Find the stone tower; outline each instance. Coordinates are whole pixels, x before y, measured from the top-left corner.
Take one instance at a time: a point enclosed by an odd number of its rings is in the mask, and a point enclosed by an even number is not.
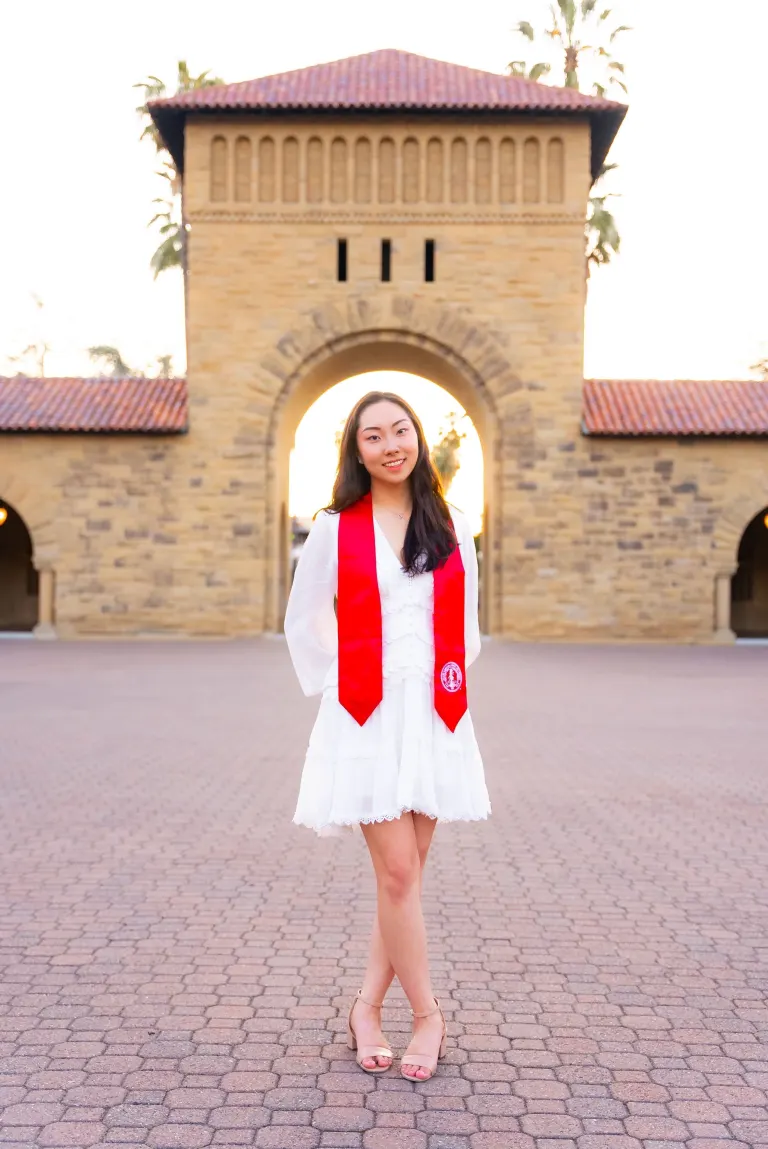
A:
[[[200,594],[200,611],[220,625],[249,632],[279,628],[288,587],[287,534],[288,459],[298,421],[319,393],[353,373],[397,368],[419,374],[449,389],[469,412],[482,439],[485,464],[484,626],[489,633],[530,634],[545,630],[553,605],[537,604],[533,573],[562,512],[558,492],[568,491],[567,462],[579,432],[585,287],[584,223],[587,192],[626,110],[621,104],[390,50],[152,103],[152,115],[183,176],[188,242],[188,364],[190,439],[181,488],[199,523],[190,529],[190,564],[214,554],[222,576]],[[543,482],[543,459],[552,460]]]

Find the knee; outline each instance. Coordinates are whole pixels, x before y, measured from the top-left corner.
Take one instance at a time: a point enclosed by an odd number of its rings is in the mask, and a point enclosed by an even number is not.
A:
[[[400,857],[394,857],[387,859],[381,868],[379,877],[380,885],[390,901],[397,902],[403,901],[419,884],[421,868],[419,854],[414,850],[413,854]]]

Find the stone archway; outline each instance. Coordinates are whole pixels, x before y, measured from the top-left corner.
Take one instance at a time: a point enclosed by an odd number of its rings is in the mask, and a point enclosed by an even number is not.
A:
[[[731,579],[731,627],[737,638],[768,638],[768,505],[751,520],[741,536],[737,553],[738,565]]]
[[[20,521],[23,534],[17,533],[15,561],[12,556],[10,566],[17,572],[11,576],[15,584],[17,597],[22,580],[25,588],[34,588],[34,593],[25,595],[26,600],[33,599],[33,604],[27,603],[23,608],[24,625],[17,629],[32,631],[37,639],[56,638],[54,626],[55,604],[55,569],[58,553],[53,517],[46,514],[40,491],[34,491],[26,484],[14,478],[4,482],[0,475],[0,506],[9,509],[8,522]],[[26,555],[23,575],[19,573],[18,559],[20,540]],[[3,616],[0,620],[0,630],[12,628],[14,612],[10,611],[11,623]],[[0,600],[2,597],[2,572],[0,572]],[[13,555],[14,549],[12,544],[8,551]],[[2,563],[2,549],[0,549],[0,566]]]
[[[32,632],[38,620],[39,577],[32,560],[33,550],[31,535],[22,517],[10,503],[0,499],[0,632]]]
[[[521,396],[521,383],[506,354],[500,338],[473,320],[465,310],[397,296],[383,301],[354,296],[343,306],[327,305],[315,309],[299,327],[284,334],[261,366],[279,384],[270,415],[267,458],[265,609],[264,630],[280,631],[289,584],[288,537],[288,461],[296,429],[305,411],[324,391],[352,375],[384,370],[408,372],[429,379],[450,392],[467,411],[481,439],[484,458],[484,496],[483,631],[498,634],[501,628],[501,470],[503,426],[512,418],[523,438],[533,438],[529,405]],[[516,408],[510,417],[510,403]]]

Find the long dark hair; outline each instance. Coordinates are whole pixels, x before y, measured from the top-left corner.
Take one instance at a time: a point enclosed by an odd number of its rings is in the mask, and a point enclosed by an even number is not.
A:
[[[413,505],[404,543],[404,570],[411,574],[434,570],[445,562],[457,545],[450,512],[443,494],[440,478],[432,463],[421,423],[410,405],[393,392],[371,391],[358,401],[348,416],[341,441],[338,466],[331,502],[325,509],[334,513],[339,513],[356,502],[371,490],[371,477],[365,466],[359,462],[356,436],[362,414],[369,406],[382,401],[388,401],[400,407],[411,420],[416,430],[418,445],[417,460],[410,477]]]

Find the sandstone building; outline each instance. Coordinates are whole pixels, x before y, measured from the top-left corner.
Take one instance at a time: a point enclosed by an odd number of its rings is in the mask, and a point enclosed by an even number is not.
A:
[[[583,379],[584,219],[588,191],[626,112],[619,103],[393,51],[382,52],[154,102],[151,112],[183,176],[184,207],[189,226],[187,296],[187,379],[4,379],[0,387],[0,630],[32,628],[41,636],[252,635],[280,629],[289,580],[288,458],[296,428],[306,409],[323,391],[352,374],[389,368],[423,375],[449,390],[473,418],[485,451],[482,621],[486,632],[511,639],[652,639],[708,642],[768,633],[768,385],[758,382],[612,381]]]

